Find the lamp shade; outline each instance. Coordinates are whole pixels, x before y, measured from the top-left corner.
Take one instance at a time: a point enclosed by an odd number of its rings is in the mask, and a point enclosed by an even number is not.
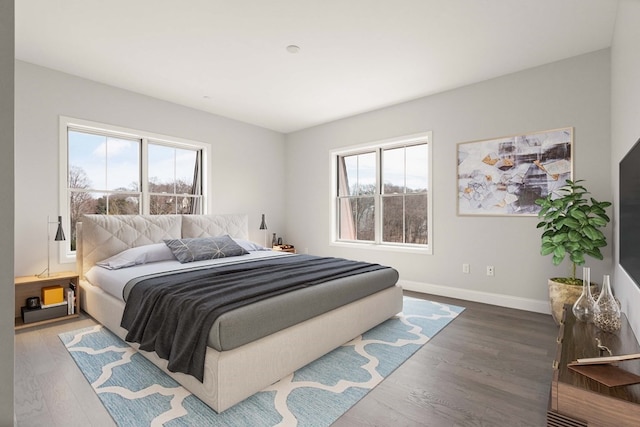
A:
[[[54,241],[62,241],[66,240],[62,226],[62,217],[58,215],[58,219],[57,224],[58,224],[56,233]]]
[[[267,226],[265,220],[265,214],[262,214],[261,224],[260,225],[259,229],[262,230],[266,230],[267,228]]]

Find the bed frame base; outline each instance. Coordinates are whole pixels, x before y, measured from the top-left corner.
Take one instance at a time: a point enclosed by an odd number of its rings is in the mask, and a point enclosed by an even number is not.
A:
[[[142,355],[156,365],[217,412],[223,411],[370,329],[380,323],[402,311],[402,290],[398,285],[377,293],[230,351],[217,351],[208,347],[206,357],[204,379],[202,383],[190,375],[170,372],[166,369],[167,361],[150,352],[140,351]],[[81,305],[86,312],[121,338],[126,336],[127,331],[119,326],[124,304],[85,281],[81,280]],[[130,343],[135,349],[139,345]]]

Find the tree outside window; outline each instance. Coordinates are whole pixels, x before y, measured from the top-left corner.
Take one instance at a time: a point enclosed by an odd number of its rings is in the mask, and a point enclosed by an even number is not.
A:
[[[428,244],[427,224],[428,184],[428,150],[427,143],[409,146],[382,150],[382,166],[383,193],[382,197],[383,241],[397,243]]]
[[[429,155],[428,135],[422,138],[404,143],[399,141],[348,153],[336,154],[337,170],[337,222],[336,234],[338,241],[380,244],[423,246],[429,245]]]
[[[70,249],[75,252],[76,236],[76,225],[84,214],[104,214],[113,215],[136,214],[202,214],[202,150],[198,148],[188,148],[167,143],[156,143],[143,138],[127,138],[102,132],[94,132],[69,127],[67,131],[68,180],[67,187],[69,215],[71,232]]]

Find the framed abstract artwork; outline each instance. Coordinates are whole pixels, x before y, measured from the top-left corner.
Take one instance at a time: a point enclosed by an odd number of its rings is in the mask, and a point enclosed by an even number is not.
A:
[[[567,179],[572,179],[573,163],[572,153],[573,139],[573,127],[564,128],[457,144],[457,215],[484,215],[491,216],[500,215],[519,216],[523,215],[536,216],[540,209],[534,200],[546,196],[551,192],[564,185]]]

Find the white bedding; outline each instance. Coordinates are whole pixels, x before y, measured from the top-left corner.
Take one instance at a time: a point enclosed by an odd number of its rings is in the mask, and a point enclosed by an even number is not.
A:
[[[123,301],[123,290],[127,282],[132,279],[143,276],[168,271],[174,271],[185,270],[210,265],[218,265],[242,262],[249,262],[253,260],[262,259],[270,257],[295,256],[294,254],[282,252],[270,251],[250,251],[249,254],[233,257],[191,262],[182,264],[176,260],[155,262],[137,265],[125,268],[110,270],[96,265],[90,268],[86,274],[86,278],[91,284],[100,288],[110,295]]]

